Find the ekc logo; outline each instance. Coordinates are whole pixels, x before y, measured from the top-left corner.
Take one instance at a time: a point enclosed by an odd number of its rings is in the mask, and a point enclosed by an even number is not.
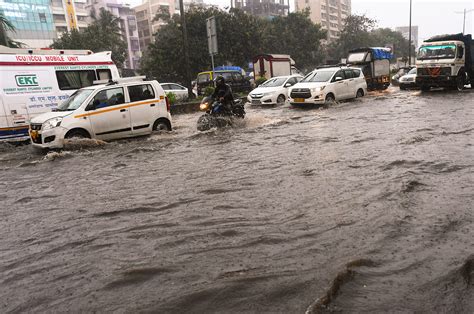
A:
[[[40,85],[38,83],[36,74],[32,74],[28,75],[16,75],[15,77],[17,86],[36,86]]]

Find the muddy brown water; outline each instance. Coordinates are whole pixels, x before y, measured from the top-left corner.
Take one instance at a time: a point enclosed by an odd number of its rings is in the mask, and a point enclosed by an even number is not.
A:
[[[0,312],[72,312],[313,313],[328,311],[357,312],[435,312],[470,313],[474,312],[474,92],[398,92],[392,90],[354,101],[341,103],[327,109],[249,108],[246,122],[231,129],[196,132],[197,113],[174,116],[175,130],[169,134],[105,143],[93,141],[72,142],[61,152],[40,153],[27,146],[0,145]]]

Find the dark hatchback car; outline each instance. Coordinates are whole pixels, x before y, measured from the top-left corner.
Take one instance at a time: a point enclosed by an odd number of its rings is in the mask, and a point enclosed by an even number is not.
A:
[[[197,77],[197,94],[202,95],[206,87],[210,86],[214,86],[213,82],[214,78],[220,75],[223,76],[227,84],[231,86],[233,92],[248,92],[252,89],[251,84],[249,79],[245,77],[239,71],[225,70],[220,71],[215,71],[213,76],[213,71],[200,72]]]

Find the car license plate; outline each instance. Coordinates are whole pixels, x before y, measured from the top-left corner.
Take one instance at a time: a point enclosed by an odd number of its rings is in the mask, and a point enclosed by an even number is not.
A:
[[[252,100],[252,104],[255,105],[260,105],[261,104],[260,100]]]
[[[35,130],[30,130],[30,135],[33,140],[36,140],[38,137],[38,132]]]
[[[300,103],[304,103],[305,101],[305,99],[303,98],[294,98],[294,102]]]

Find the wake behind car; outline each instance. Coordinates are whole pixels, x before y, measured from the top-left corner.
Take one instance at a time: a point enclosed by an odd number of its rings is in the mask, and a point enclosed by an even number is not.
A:
[[[284,76],[274,77],[266,81],[258,87],[250,92],[247,99],[252,105],[273,105],[277,104],[280,105],[284,103],[288,97],[288,89],[292,86],[299,82],[303,77],[300,75],[293,75],[289,76]]]
[[[289,103],[295,105],[313,105],[331,103],[337,100],[341,100],[360,97],[364,96],[367,92],[367,84],[361,69],[353,67],[330,67],[326,68],[320,68],[311,72],[307,75],[298,83],[291,88]]]
[[[29,133],[32,144],[37,147],[44,148],[62,148],[66,139],[77,137],[107,140],[137,136],[149,134],[157,130],[171,131],[171,124],[170,105],[160,84],[154,80],[149,81],[141,77],[130,78],[118,79],[105,85],[95,85],[77,90],[53,112],[45,113],[36,117],[31,120]]]

